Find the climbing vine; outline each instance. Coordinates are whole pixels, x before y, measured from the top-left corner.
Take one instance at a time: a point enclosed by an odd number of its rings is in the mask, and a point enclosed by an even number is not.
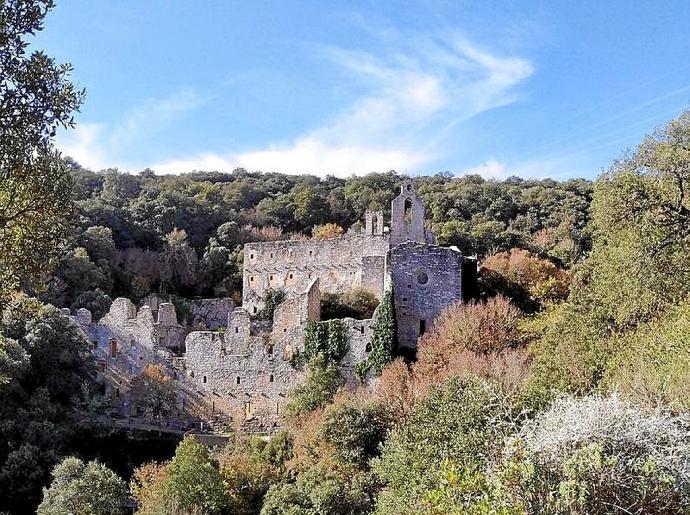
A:
[[[349,347],[348,335],[345,326],[341,320],[327,320],[329,321],[310,322],[305,329],[304,338],[304,352],[298,356],[293,365],[298,366],[308,362],[318,355],[322,355],[326,363],[333,363],[337,365],[347,352]]]
[[[392,289],[389,289],[385,294],[378,310],[377,318],[372,337],[371,346],[371,351],[366,360],[359,363],[356,367],[356,372],[362,383],[370,370],[374,375],[379,376],[382,372],[384,367],[393,360],[395,350],[397,346],[397,334],[394,303]]]

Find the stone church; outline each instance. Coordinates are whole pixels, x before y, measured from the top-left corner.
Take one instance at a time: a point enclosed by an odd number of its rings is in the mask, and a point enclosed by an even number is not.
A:
[[[392,201],[390,227],[384,227],[383,212],[366,212],[364,230],[328,240],[294,240],[250,243],[245,245],[242,306],[236,308],[229,299],[209,299],[192,302],[193,328],[178,324],[174,306],[153,299],[138,310],[128,299],[115,299],[108,315],[94,323],[86,310],[79,310],[74,318],[93,342],[100,369],[109,388],[116,391],[122,405],[126,404],[128,381],[148,364],[157,364],[165,368],[178,387],[178,411],[190,411],[213,423],[246,430],[267,430],[280,426],[289,390],[304,380],[305,371],[292,367],[291,358],[303,349],[304,332],[309,322],[320,321],[321,292],[344,293],[353,288],[365,288],[380,300],[391,289],[395,308],[400,355],[414,355],[419,336],[429,329],[441,311],[454,303],[471,299],[476,289],[476,259],[464,257],[456,247],[438,247],[424,223],[425,205],[409,179],[401,185],[400,194]],[[347,383],[356,384],[355,366],[367,358],[378,313],[378,307],[372,318],[364,320],[343,319],[349,350],[338,366]],[[270,322],[258,318],[269,291],[283,291],[286,297],[276,308]]]

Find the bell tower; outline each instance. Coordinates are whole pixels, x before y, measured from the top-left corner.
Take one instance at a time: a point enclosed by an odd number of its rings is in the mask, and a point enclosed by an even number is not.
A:
[[[408,179],[401,184],[401,193],[391,202],[391,218],[390,241],[391,247],[409,241],[421,243],[426,243],[424,221],[425,205],[423,201],[415,191],[413,182]]]

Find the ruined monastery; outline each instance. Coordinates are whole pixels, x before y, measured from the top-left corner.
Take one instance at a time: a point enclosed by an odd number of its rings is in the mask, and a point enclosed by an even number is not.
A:
[[[147,298],[139,309],[128,299],[117,298],[101,321],[93,321],[89,310],[80,309],[73,316],[91,341],[98,364],[100,378],[112,401],[113,412],[125,417],[138,415],[128,398],[129,381],[151,363],[160,365],[172,379],[177,391],[177,406],[171,407],[170,420],[190,414],[215,426],[236,429],[269,431],[281,425],[289,390],[305,379],[306,371],[293,367],[293,356],[303,350],[305,330],[309,322],[320,321],[321,292],[344,293],[355,287],[364,288],[381,300],[387,291],[392,291],[395,313],[399,354],[413,355],[419,336],[429,329],[440,312],[451,304],[471,298],[476,287],[476,260],[463,256],[457,248],[438,247],[424,224],[425,205],[409,180],[402,183],[400,194],[392,201],[390,227],[384,227],[383,212],[366,212],[364,230],[328,240],[294,240],[248,243],[244,248],[242,305],[238,307],[229,299],[191,300],[185,327],[179,323],[174,306],[154,296]],[[371,336],[377,320],[380,304],[370,320],[343,319],[349,349],[339,365],[342,375],[349,384],[356,384],[355,366],[366,358],[371,349]],[[285,291],[285,300],[276,307],[272,321],[263,321],[258,318],[269,290]]]

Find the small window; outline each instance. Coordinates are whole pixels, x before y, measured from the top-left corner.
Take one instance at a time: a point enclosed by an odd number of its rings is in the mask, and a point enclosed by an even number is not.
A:
[[[365,327],[363,326],[361,327],[360,328],[361,334],[365,334]]]
[[[372,349],[371,344],[369,341],[366,345],[365,350],[365,352],[371,352]]]
[[[118,351],[117,346],[117,341],[113,339],[114,340],[110,340],[110,357],[112,358],[116,358],[117,356]]]
[[[411,191],[411,184],[407,184],[406,189],[407,187],[407,191]]]
[[[271,259],[272,257],[273,259],[274,255],[271,251],[270,256]]]
[[[240,385],[241,380],[240,377],[241,376],[237,376],[236,380],[236,384],[239,385]]]
[[[193,378],[195,377],[195,375],[194,371],[190,371],[190,377]]]
[[[289,279],[293,279],[293,275],[291,272],[289,275]]]
[[[287,328],[283,328],[283,332],[286,333],[287,332]]]
[[[309,256],[311,257],[313,256],[313,252],[311,249],[309,252]]]
[[[426,320],[420,320],[419,327],[419,332],[420,336],[424,334],[425,334],[426,328]]]
[[[236,326],[235,329],[235,334],[238,334],[239,332],[239,327]]]
[[[269,281],[272,281],[274,277],[273,275],[269,275]]]
[[[120,396],[120,389],[118,386],[116,389],[116,397],[119,398]]]
[[[250,278],[250,282],[253,282],[254,281],[254,277],[252,275]]]
[[[207,376],[203,376],[203,383],[206,384],[207,382]]]
[[[273,345],[268,345],[267,350],[267,354],[271,356],[273,355]]]
[[[254,253],[250,254],[250,259],[254,259],[254,254],[252,254]]]
[[[269,382],[273,383],[274,382],[274,378],[273,374],[270,374],[269,378]]]
[[[258,311],[256,306],[254,306],[253,309],[253,313],[256,314],[257,312]]]
[[[280,414],[280,404],[278,403],[276,403],[276,414]]]
[[[403,297],[402,299],[404,303],[405,302],[407,301],[407,297]]]

